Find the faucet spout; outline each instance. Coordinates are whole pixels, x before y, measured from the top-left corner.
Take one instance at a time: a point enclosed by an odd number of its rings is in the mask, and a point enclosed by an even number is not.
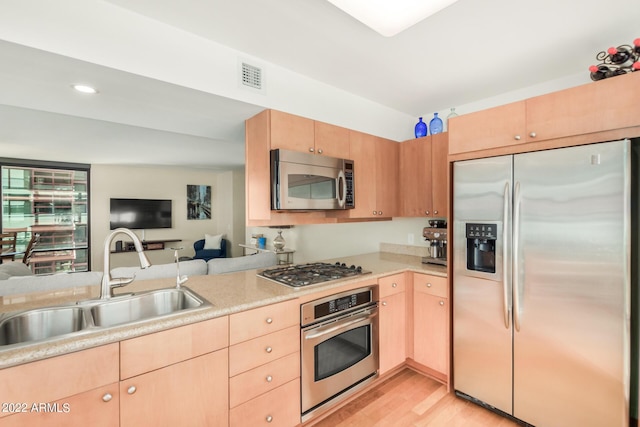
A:
[[[144,252],[142,244],[137,236],[131,230],[124,228],[118,228],[114,230],[105,238],[104,249],[103,277],[101,282],[100,299],[110,299],[113,295],[113,288],[124,286],[132,282],[135,278],[135,276],[130,278],[112,278],[110,266],[110,251],[112,242],[115,236],[119,234],[124,234],[130,237],[138,254],[141,268],[145,269],[151,266],[151,264]]]

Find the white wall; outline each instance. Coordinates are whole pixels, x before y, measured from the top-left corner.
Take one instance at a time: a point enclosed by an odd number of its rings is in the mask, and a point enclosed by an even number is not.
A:
[[[170,243],[168,247],[177,246],[185,248],[178,253],[182,256],[193,256],[193,241],[203,238],[205,234],[229,234],[231,247],[244,240],[244,211],[234,212],[238,205],[232,201],[239,196],[234,194],[230,183],[237,174],[243,175],[242,171],[220,173],[211,171],[186,168],[150,167],[138,167],[107,165],[93,165],[91,169],[91,258],[92,270],[103,271],[104,242],[109,233],[109,198],[151,198],[172,200],[173,227],[169,229],[144,230],[145,240],[180,239],[182,242]],[[186,189],[187,184],[212,186],[212,220],[187,220]],[[111,254],[111,267],[137,265],[138,259],[134,253]],[[173,250],[147,251],[151,263],[159,264],[173,261]],[[125,235],[115,237],[115,240],[128,240]],[[141,231],[135,231],[139,237],[143,237]],[[241,192],[239,197],[244,198]]]

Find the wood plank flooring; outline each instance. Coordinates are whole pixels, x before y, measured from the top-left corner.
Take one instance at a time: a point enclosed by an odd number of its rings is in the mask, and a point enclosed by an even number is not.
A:
[[[389,426],[400,427],[408,426],[423,427],[518,427],[518,424],[465,400],[458,398],[453,393],[447,393],[446,386],[408,369],[404,369],[375,388],[346,405],[335,413],[313,425],[313,427],[385,427]]]

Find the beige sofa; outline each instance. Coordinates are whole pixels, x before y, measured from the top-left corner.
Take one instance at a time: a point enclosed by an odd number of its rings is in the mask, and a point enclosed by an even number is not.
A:
[[[53,274],[36,276],[32,274],[29,268],[20,262],[0,263],[0,297],[10,295],[91,285],[99,285],[104,274],[97,271]],[[202,260],[180,261],[180,275],[192,276],[212,274],[221,274],[239,271],[264,268],[277,265],[277,256],[269,251],[252,255],[233,258],[216,258],[206,262]],[[118,267],[110,270],[112,277],[132,277],[134,274],[137,280],[146,280],[172,277],[176,277],[177,272],[175,263],[153,265],[145,270],[138,267]]]

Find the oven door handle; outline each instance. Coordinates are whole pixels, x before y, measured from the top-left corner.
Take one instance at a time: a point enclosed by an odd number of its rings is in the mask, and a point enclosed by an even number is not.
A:
[[[309,340],[314,339],[322,336],[330,334],[337,331],[341,329],[347,328],[353,325],[362,321],[371,319],[377,316],[377,309],[376,311],[366,316],[359,317],[355,319],[330,327],[323,329],[319,329],[311,333],[305,334],[304,339]]]

